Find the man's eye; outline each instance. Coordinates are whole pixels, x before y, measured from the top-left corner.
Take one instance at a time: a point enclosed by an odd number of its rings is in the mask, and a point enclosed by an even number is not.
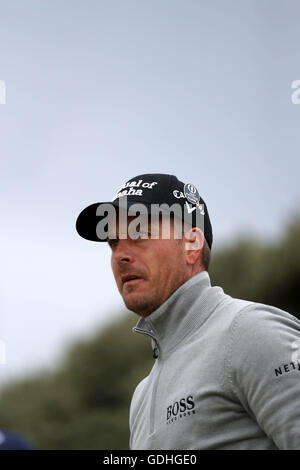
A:
[[[112,248],[117,246],[119,240],[117,239],[109,239],[108,242],[109,246]]]

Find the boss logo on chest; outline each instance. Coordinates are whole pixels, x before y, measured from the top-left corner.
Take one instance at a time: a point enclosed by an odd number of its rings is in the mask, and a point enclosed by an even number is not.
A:
[[[195,409],[195,405],[192,394],[189,397],[183,398],[180,399],[167,407],[167,424],[169,424],[173,422],[188,416],[190,416],[196,413]]]

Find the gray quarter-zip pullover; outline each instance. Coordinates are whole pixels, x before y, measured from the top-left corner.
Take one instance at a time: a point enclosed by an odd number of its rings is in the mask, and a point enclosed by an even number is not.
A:
[[[146,318],[141,318],[133,330],[151,338],[153,353],[156,359],[150,374],[139,383],[134,392],[130,408],[130,449],[137,449],[289,449],[300,449],[300,321],[292,315],[272,306],[236,299],[224,293],[222,288],[211,285],[208,273],[203,271],[190,279],[178,288],[159,308]]]

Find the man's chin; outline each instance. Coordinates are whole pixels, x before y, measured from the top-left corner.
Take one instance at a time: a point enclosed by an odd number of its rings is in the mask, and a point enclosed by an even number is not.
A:
[[[144,307],[145,305],[145,299],[140,296],[136,294],[131,293],[129,294],[123,295],[123,300],[127,308],[132,311],[136,313],[138,313],[140,309]]]
[[[145,296],[136,293],[130,292],[132,293],[126,293],[128,294],[122,296],[125,304],[128,309],[129,310],[139,315],[144,316],[145,316],[152,312],[149,312],[150,308],[149,302],[146,301]]]

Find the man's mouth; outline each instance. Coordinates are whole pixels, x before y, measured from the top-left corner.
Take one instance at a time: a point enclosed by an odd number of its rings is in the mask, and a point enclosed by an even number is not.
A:
[[[127,274],[122,276],[121,277],[121,278],[123,286],[132,285],[136,283],[137,281],[141,280],[141,278],[135,275],[131,274]]]

